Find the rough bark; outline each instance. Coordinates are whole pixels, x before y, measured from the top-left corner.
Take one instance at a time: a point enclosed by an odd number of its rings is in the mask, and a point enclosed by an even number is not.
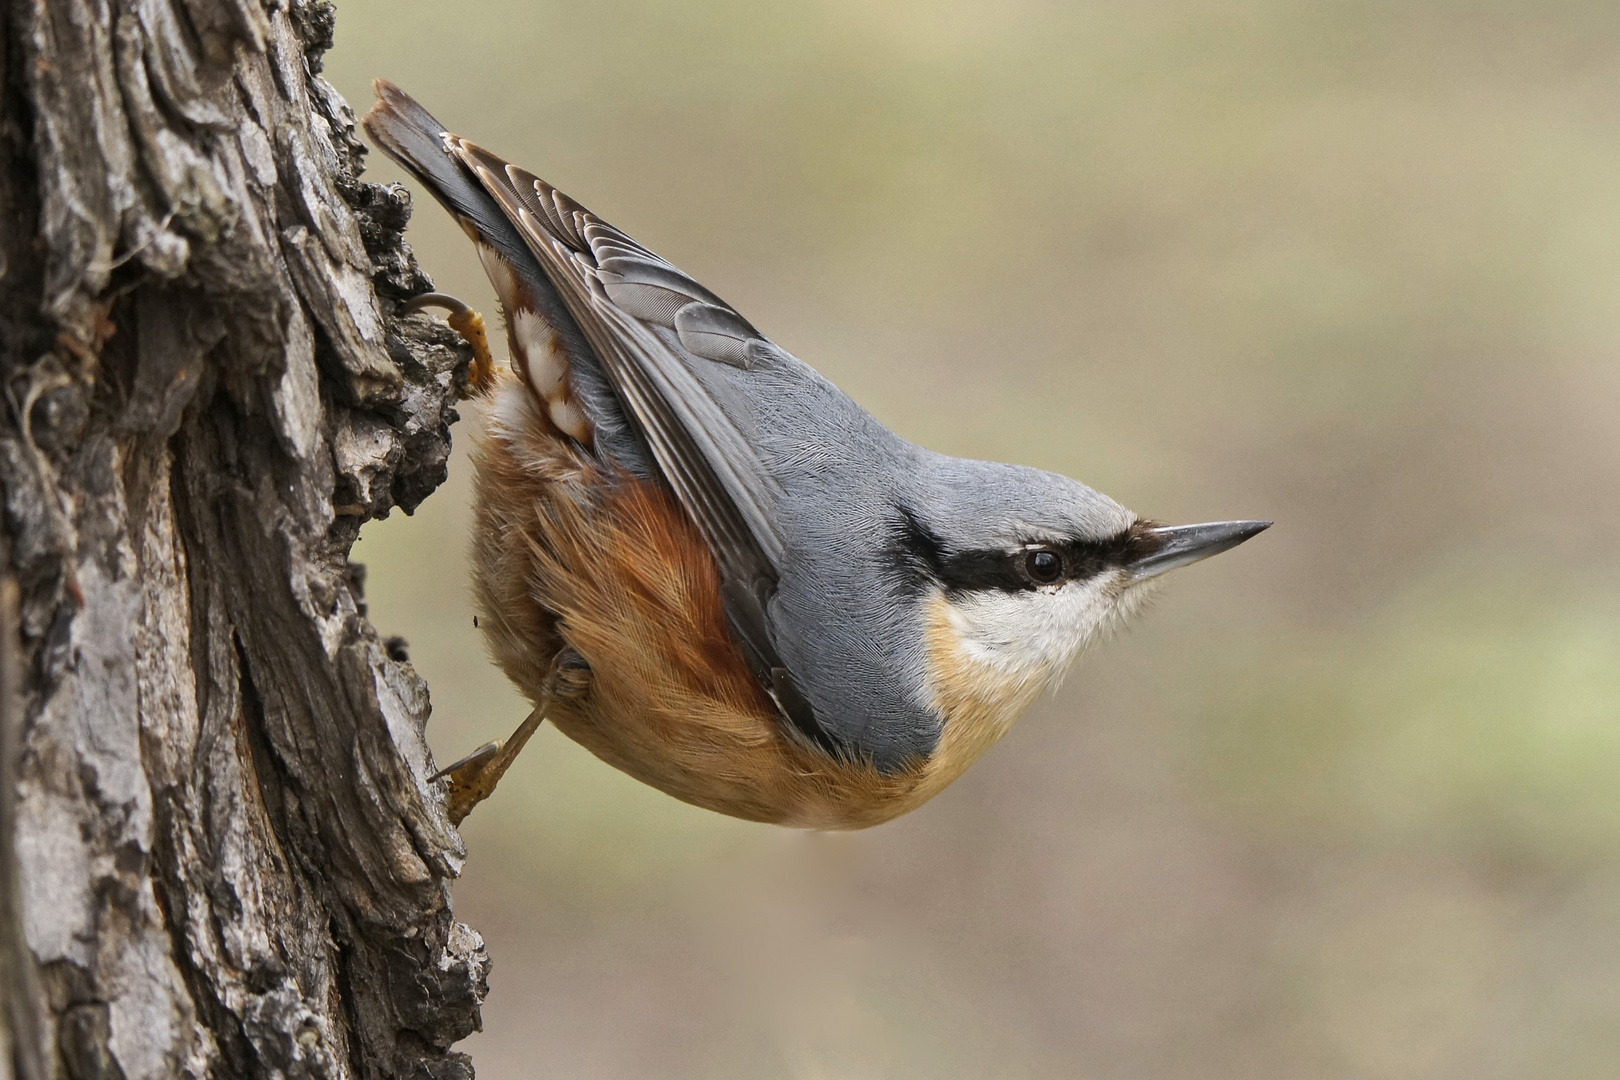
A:
[[[451,420],[468,358],[450,332],[422,317],[395,317],[399,300],[429,287],[399,236],[410,208],[404,191],[362,183],[352,111],[318,75],[334,12],[325,0],[7,0],[0,58],[0,483],[4,487],[0,596],[0,968],[15,1077],[471,1077],[470,1062],[449,1047],[476,1027],[488,964],[478,935],[453,921],[447,891],[464,853],[427,778],[427,687],[368,623],[349,549],[365,519],[416,506],[445,476]]]

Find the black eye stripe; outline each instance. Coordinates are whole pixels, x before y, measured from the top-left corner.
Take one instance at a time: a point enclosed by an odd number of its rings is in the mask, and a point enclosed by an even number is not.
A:
[[[939,583],[949,592],[962,592],[991,589],[1012,592],[1035,588],[1023,569],[1023,553],[1011,554],[1001,551],[970,551],[951,554],[944,559],[936,576]]]
[[[1032,537],[1030,546],[1013,551],[1002,549],[952,550],[910,511],[902,508],[884,551],[903,591],[916,592],[938,585],[953,593],[993,590],[1012,592],[1033,590],[1063,579],[1080,581],[1148,554],[1154,542],[1146,533],[1153,523],[1143,521],[1107,540],[1072,540],[1052,542]],[[1062,564],[1060,577],[1047,582],[1031,575],[1027,562],[1032,552],[1043,550],[1058,554]]]

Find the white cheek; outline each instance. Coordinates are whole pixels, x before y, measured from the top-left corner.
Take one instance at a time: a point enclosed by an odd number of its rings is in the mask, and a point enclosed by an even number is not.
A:
[[[1130,607],[1119,572],[1111,572],[1080,581],[1072,581],[1055,590],[1029,590],[1012,593],[990,590],[952,599],[949,603],[951,625],[967,658],[1018,681],[1038,680],[1044,684],[1056,683],[1082,651],[1122,613],[1121,606]]]

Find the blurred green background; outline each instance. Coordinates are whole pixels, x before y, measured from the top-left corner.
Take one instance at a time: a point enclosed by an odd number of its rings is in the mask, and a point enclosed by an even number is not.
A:
[[[546,730],[465,830],[471,853],[457,912],[487,936],[495,964],[483,1033],[466,1042],[483,1077],[833,1078],[1613,1078],[1620,1064],[1620,4],[1526,0],[1083,0],[819,0],[802,4],[343,0],[327,75],[362,112],[373,75],[399,81],[455,129],[540,173],[694,275],[908,437],[946,452],[1037,464],[1078,477],[1159,521],[1275,517],[1277,528],[1238,551],[1184,572],[1131,633],[1099,649],[964,780],[912,816],[862,835],[807,835],[732,822],[639,787]],[[355,557],[370,565],[370,609],[382,632],[406,636],[436,701],[431,737],[442,761],[509,731],[526,709],[483,656],[466,588],[467,468],[458,458],[450,484],[415,514],[368,526]],[[425,197],[409,236],[438,285],[494,309],[469,244]],[[373,178],[400,175],[375,153]]]

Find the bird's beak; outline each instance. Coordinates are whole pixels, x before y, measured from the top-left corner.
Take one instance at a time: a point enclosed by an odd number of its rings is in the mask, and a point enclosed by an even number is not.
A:
[[[1140,534],[1145,546],[1152,545],[1148,552],[1126,564],[1134,580],[1143,580],[1229,550],[1270,527],[1271,521],[1231,521],[1178,526],[1158,527],[1145,530]]]

